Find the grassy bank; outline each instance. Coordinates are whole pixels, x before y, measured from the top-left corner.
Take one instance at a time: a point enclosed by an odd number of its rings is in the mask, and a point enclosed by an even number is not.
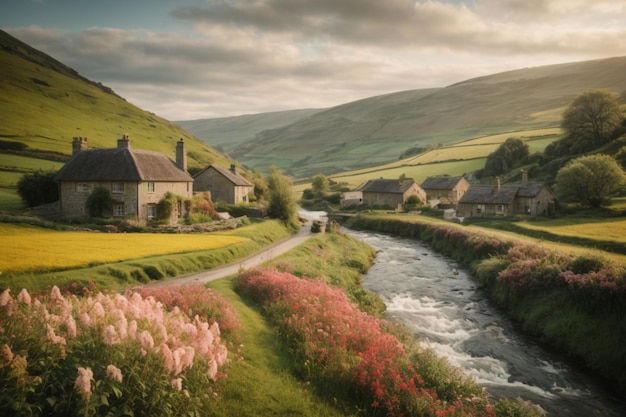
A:
[[[623,349],[626,344],[626,276],[624,265],[596,255],[579,251],[572,253],[560,252],[532,241],[526,241],[521,237],[508,239],[465,226],[415,218],[408,220],[395,216],[371,216],[354,217],[348,224],[351,228],[364,229],[419,239],[430,244],[434,249],[469,265],[474,275],[489,292],[493,300],[510,314],[530,334],[609,381],[621,392],[626,392],[626,356]]]

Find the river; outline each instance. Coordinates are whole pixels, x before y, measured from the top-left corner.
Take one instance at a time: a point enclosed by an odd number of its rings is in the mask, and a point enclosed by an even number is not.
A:
[[[456,262],[434,252],[420,241],[373,233],[344,230],[349,234],[367,243],[378,251],[374,266],[363,277],[364,287],[377,293],[386,304],[388,319],[400,321],[451,363],[469,374],[495,398],[520,398],[538,405],[551,416],[579,416],[583,417],[602,416],[626,416],[626,404],[613,397],[590,377],[524,337],[511,322],[488,302],[486,296],[467,272]]]

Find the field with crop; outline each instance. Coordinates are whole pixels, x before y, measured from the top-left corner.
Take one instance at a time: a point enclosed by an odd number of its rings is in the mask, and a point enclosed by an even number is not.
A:
[[[3,273],[12,272],[20,272],[59,270],[147,257],[152,256],[216,249],[247,241],[247,238],[218,234],[205,235],[187,234],[174,235],[168,234],[134,233],[64,232],[25,225],[4,224],[0,222],[0,234],[4,239],[3,255],[0,261],[0,269]]]

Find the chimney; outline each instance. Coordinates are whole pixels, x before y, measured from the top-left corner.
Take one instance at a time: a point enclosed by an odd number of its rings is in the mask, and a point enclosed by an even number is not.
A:
[[[117,148],[120,149],[129,149],[130,151],[130,141],[129,136],[125,134],[121,139],[118,139],[117,144]]]
[[[233,174],[237,175],[237,168],[235,164],[231,164],[230,169],[230,170]]]
[[[73,156],[82,151],[87,149],[87,137],[74,137],[72,143],[72,156]]]
[[[185,144],[183,138],[180,138],[176,145],[176,163],[183,171],[187,172],[187,157],[185,148]]]
[[[528,172],[526,169],[522,169],[521,172],[521,181],[522,185],[526,185],[528,181]]]
[[[501,188],[500,177],[496,177],[495,179],[495,183],[493,191],[494,193],[495,194],[499,192],[500,192]]]

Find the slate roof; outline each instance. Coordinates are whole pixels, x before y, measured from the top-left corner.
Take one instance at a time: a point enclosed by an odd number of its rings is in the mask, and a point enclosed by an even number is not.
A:
[[[472,185],[459,201],[459,203],[482,204],[503,204],[501,205],[511,204],[517,194],[519,187],[515,186],[502,186],[498,192],[494,192],[494,186],[490,186]]]
[[[165,155],[155,152],[140,150],[133,150],[125,148],[114,148],[112,149],[85,149],[74,155],[61,169],[55,176],[56,181],[150,181],[173,182],[192,182],[193,178]]]
[[[452,176],[454,177],[446,176],[440,176],[436,177],[427,177],[421,185],[422,189],[443,190],[452,190],[459,182],[463,177],[461,176]]]
[[[384,193],[403,194],[412,187],[412,185],[416,182],[412,180],[406,180],[402,182],[398,180],[390,179],[376,179],[372,180],[369,180],[357,188],[356,191],[378,193]]]
[[[545,183],[535,182],[529,182],[525,184],[520,184],[519,187],[517,196],[520,197],[531,198],[537,196],[545,186]]]
[[[255,185],[244,178],[237,174],[232,172],[229,168],[218,167],[213,165],[209,165],[208,167],[199,172],[194,175],[194,178],[198,177],[202,173],[210,168],[213,168],[221,174],[234,185],[239,186],[253,186]]]

